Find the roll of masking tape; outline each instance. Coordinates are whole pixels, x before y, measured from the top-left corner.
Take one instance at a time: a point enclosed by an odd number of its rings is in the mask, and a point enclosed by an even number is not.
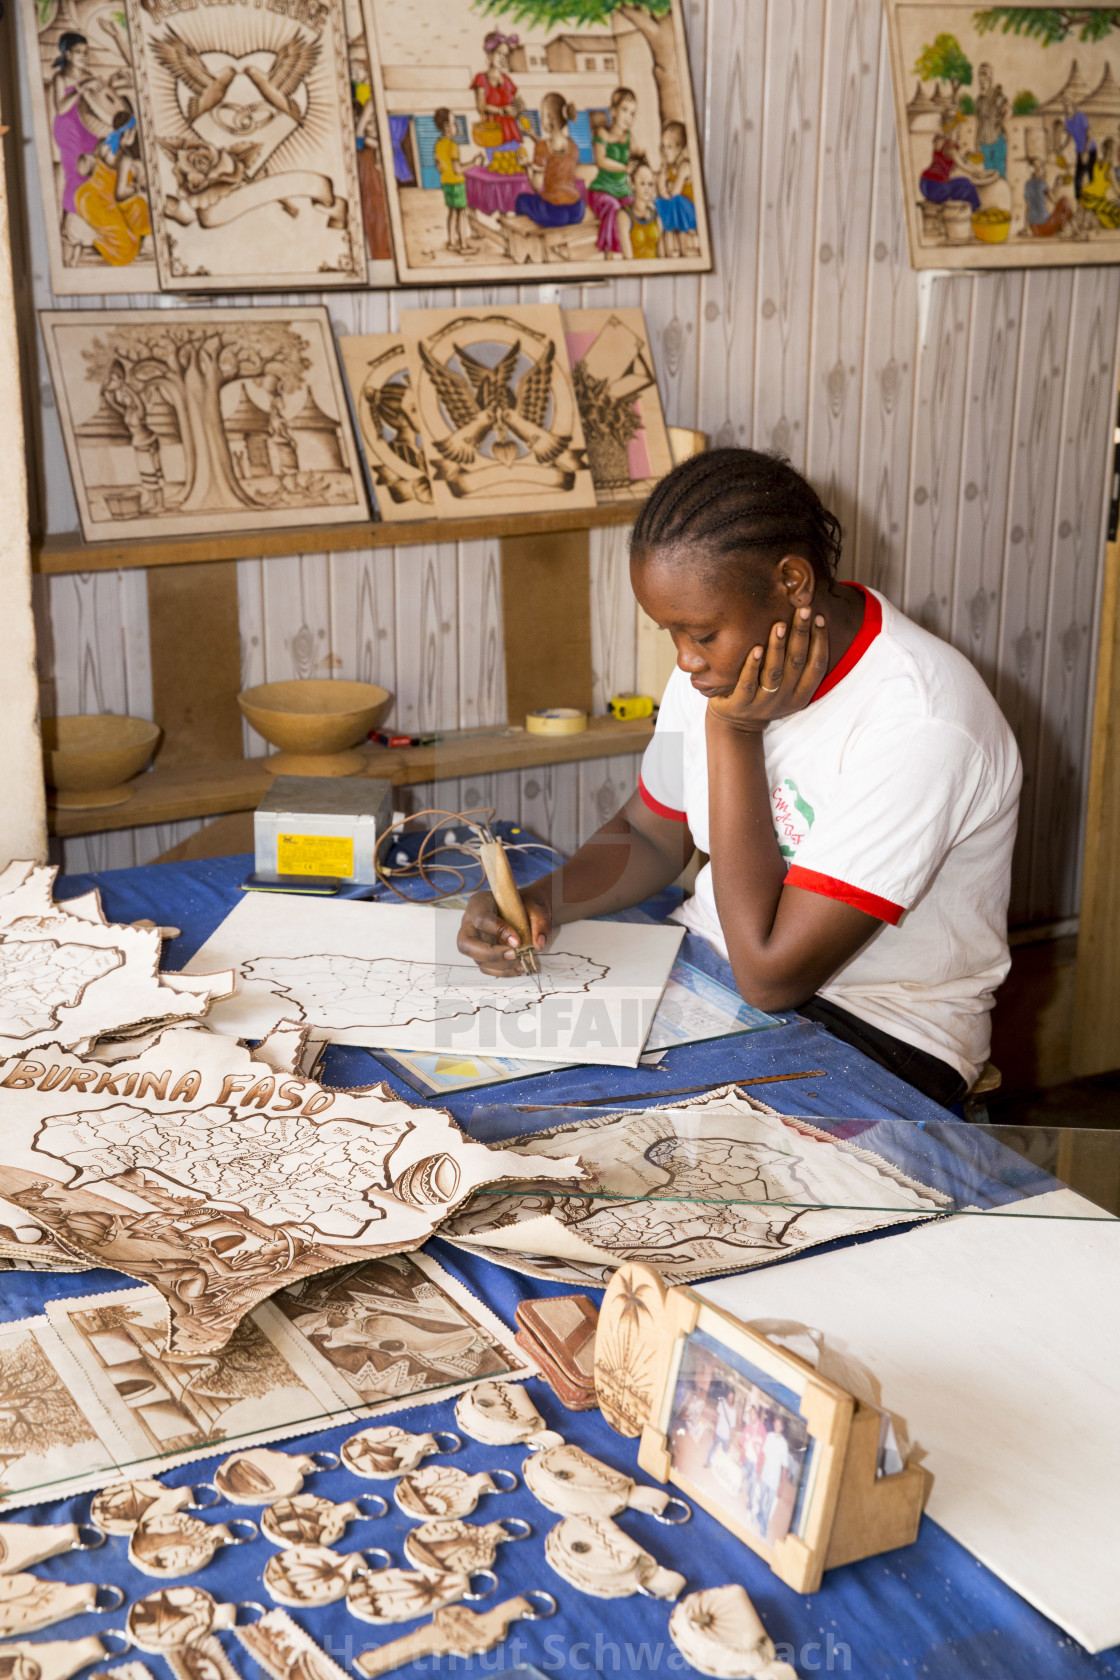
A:
[[[587,715],[578,709],[562,707],[537,710],[526,715],[526,729],[531,733],[546,735],[564,735],[582,732],[587,729]]]

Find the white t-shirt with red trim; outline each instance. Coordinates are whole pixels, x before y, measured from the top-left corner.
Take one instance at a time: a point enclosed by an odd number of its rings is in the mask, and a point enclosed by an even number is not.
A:
[[[951,646],[914,624],[874,591],[865,590],[864,621],[850,648],[803,711],[767,726],[763,740],[778,844],[789,863],[786,883],[852,904],[881,920],[879,929],[818,993],[853,1015],[951,1064],[971,1085],[989,1053],[992,994],[1009,970],[1006,918],[1022,769],[1013,732],[974,667]],[[669,680],[642,769],[640,792],[655,813],[687,823],[699,850],[709,852],[706,700],[678,667]],[[727,955],[708,864],[677,917]]]

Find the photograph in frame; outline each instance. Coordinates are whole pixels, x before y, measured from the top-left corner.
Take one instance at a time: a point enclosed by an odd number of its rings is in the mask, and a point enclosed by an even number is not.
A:
[[[368,504],[327,313],[321,305],[253,308],[41,312],[40,319],[83,535],[87,541],[215,533],[354,521],[368,518]]]
[[[572,21],[571,9],[544,0],[363,0],[398,276],[405,284],[446,285],[498,281],[565,280],[708,271],[712,260],[700,151],[680,0],[605,1],[592,21]]]
[[[886,0],[899,152],[911,261],[915,268],[1028,268],[1117,262],[1120,252],[1120,13],[1113,7],[977,6],[928,0]]]
[[[738,1523],[750,1528],[767,1547],[801,1530],[814,1449],[794,1391],[740,1353],[717,1341],[710,1333],[697,1328],[685,1340],[676,1377],[668,1434],[673,1471],[706,1491],[711,1501]]]

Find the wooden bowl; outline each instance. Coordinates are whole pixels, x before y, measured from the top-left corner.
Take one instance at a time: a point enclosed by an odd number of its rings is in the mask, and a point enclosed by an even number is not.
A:
[[[238,694],[239,707],[251,726],[272,745],[282,749],[265,761],[268,772],[278,774],[341,776],[361,773],[366,761],[352,749],[380,723],[393,700],[390,692],[375,684],[327,679],[299,679],[260,684]]]
[[[41,720],[45,779],[55,790],[54,804],[61,809],[79,809],[120,805],[132,798],[136,788],[125,784],[147,766],[162,732],[156,724],[139,718],[106,714],[48,717]]]

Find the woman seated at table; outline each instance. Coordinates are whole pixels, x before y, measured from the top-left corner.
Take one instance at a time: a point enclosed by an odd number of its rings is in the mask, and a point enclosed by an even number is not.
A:
[[[727,957],[743,999],[762,1010],[798,1010],[938,1102],[953,1103],[971,1086],[988,1054],[991,999],[1009,968],[1006,919],[1021,770],[1015,739],[979,674],[961,654],[902,615],[875,591],[834,579],[842,548],[839,524],[807,482],[783,459],[744,449],[719,449],[682,462],[655,488],[638,517],[631,541],[631,582],[642,609],[673,636],[677,655],[635,794],[560,870],[522,890],[536,945],[545,948],[553,926],[635,905],[673,882],[698,848],[707,860],[677,917]],[[458,947],[489,975],[516,974],[518,935],[499,915],[490,893],[478,892],[464,912]]]
[[[976,184],[961,158],[955,131],[963,119],[958,113],[948,110],[943,115],[941,129],[934,140],[931,160],[919,178],[919,188],[924,198],[931,203],[964,202],[975,212],[981,208],[981,201]]]
[[[514,211],[547,229],[577,224],[583,219],[585,207],[578,179],[579,147],[569,134],[568,124],[577,116],[576,108],[558,92],[550,91],[543,96],[540,108],[542,138],[536,142],[533,159],[526,169],[534,191],[517,195]]]

